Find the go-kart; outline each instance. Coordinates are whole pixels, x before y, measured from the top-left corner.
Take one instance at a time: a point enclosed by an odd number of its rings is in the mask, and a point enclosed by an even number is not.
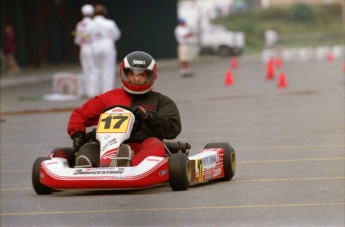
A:
[[[189,156],[189,152],[191,147],[188,143],[165,141],[166,157],[148,156],[138,166],[120,167],[109,167],[109,163],[116,158],[116,153],[123,142],[129,138],[135,122],[135,115],[128,109],[118,106],[108,110],[101,114],[97,128],[93,130],[94,136],[90,136],[90,141],[95,140],[100,144],[100,167],[84,166],[76,166],[74,159],[74,151],[72,147],[54,149],[47,157],[40,157],[36,159],[33,165],[32,176],[32,182],[35,192],[40,195],[49,194],[56,191],[67,190],[116,190],[141,189],[160,185],[168,182],[173,191],[181,190],[187,190],[191,185],[208,182],[212,180],[221,179],[229,181],[233,178],[236,168],[236,161],[235,152],[229,143],[209,143],[200,151],[194,155]]]

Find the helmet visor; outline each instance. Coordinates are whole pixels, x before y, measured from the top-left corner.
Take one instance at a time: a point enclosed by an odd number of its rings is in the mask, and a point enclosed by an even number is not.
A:
[[[123,69],[124,80],[131,84],[140,85],[144,85],[150,83],[154,80],[154,75],[153,71],[145,69],[146,68],[131,67],[133,68],[127,68]],[[136,82],[134,82],[140,79],[141,80],[141,84],[139,84]]]

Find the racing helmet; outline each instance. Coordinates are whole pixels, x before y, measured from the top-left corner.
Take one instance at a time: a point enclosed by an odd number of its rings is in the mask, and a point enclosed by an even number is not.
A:
[[[125,91],[131,94],[145,94],[151,91],[155,81],[157,77],[157,66],[155,61],[152,56],[144,52],[140,51],[136,51],[129,54],[124,58],[120,64],[120,77],[123,87]],[[144,85],[135,85],[130,83],[128,78],[128,74],[131,70],[138,72],[142,72],[146,71],[149,76]]]

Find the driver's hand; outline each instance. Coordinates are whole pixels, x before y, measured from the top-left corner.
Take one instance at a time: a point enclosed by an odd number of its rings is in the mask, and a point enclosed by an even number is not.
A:
[[[138,107],[134,107],[132,111],[136,118],[141,120],[145,120],[148,119],[148,115],[149,117],[148,113],[145,108],[144,108],[140,106],[136,106]]]
[[[78,151],[86,142],[86,134],[83,132],[77,131],[79,132],[77,132],[72,136],[73,142],[73,146],[76,151]]]

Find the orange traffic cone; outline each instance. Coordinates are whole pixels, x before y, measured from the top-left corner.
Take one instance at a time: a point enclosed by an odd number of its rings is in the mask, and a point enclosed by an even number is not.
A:
[[[230,86],[233,85],[234,82],[233,81],[232,74],[230,70],[227,70],[226,74],[225,75],[225,79],[224,83],[226,86]]]
[[[278,86],[279,88],[283,88],[287,87],[287,83],[286,79],[285,74],[284,72],[281,72],[279,76]]]
[[[275,65],[279,70],[282,66],[283,62],[282,63],[282,58],[278,57],[275,59]]]
[[[266,79],[269,80],[273,80],[274,78],[274,63],[273,59],[271,59],[267,62],[266,73]]]
[[[334,56],[332,52],[330,52],[327,54],[327,58],[328,62],[333,62],[334,60]]]
[[[230,60],[230,64],[233,69],[237,69],[238,67],[238,61],[236,57],[232,57]]]

